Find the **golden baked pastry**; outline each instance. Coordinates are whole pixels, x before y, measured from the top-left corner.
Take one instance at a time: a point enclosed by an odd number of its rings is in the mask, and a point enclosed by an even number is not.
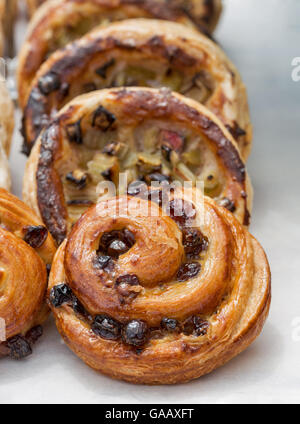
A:
[[[14,26],[17,15],[18,7],[18,0],[0,0],[0,27],[1,29],[0,56],[7,56],[12,58],[15,54],[14,35]]]
[[[124,173],[126,178],[126,186],[135,191],[135,184],[145,181],[150,186],[152,182],[175,181],[190,181],[195,184],[199,181],[203,181],[205,193],[233,212],[244,225],[249,225],[252,197],[252,191],[245,167],[233,138],[216,116],[199,103],[165,89],[160,90],[143,88],[121,88],[97,91],[78,97],[63,108],[39,138],[29,158],[25,172],[23,198],[41,217],[57,242],[62,242],[72,226],[86,209],[99,198],[99,184],[108,180],[118,186],[120,173]]]
[[[0,0],[0,57],[3,57],[4,53],[4,34],[3,21],[5,9],[5,0]]]
[[[140,19],[115,23],[106,28],[97,29],[80,40],[53,54],[42,67],[34,80],[24,112],[24,151],[29,151],[40,130],[49,120],[55,111],[79,94],[107,87],[126,86],[148,86],[156,88],[166,86],[204,104],[217,115],[228,128],[237,141],[244,158],[248,157],[251,147],[252,129],[250,121],[246,89],[237,70],[217,45],[202,34],[174,23]]]
[[[11,184],[10,170],[7,156],[8,157],[10,150],[11,143],[14,126],[14,106],[4,82],[0,81],[0,187],[6,189],[10,192]]]
[[[46,2],[46,0],[26,0],[28,11],[30,16],[32,16],[35,12],[42,4]],[[49,0],[51,1],[53,0]]]
[[[32,350],[32,345],[40,336],[42,332],[41,325],[48,315],[49,310],[45,302],[45,295],[47,287],[47,267],[51,265],[56,249],[53,239],[42,223],[28,206],[5,190],[0,189],[0,356],[10,355],[13,359],[21,359],[29,355]]]
[[[8,91],[4,82],[0,81],[0,140],[2,144],[7,155],[9,155],[11,146],[11,142],[14,128],[14,106]]]
[[[150,18],[174,21],[209,32],[213,30],[217,23],[221,12],[221,0],[115,0],[53,0],[45,3],[34,16],[29,28],[26,40],[19,57],[19,98],[22,108],[26,100],[26,94],[36,73],[41,65],[51,53],[89,32],[93,28],[100,24],[104,25],[112,21],[134,18]]]
[[[268,313],[270,301],[270,272],[267,259],[261,246],[235,218],[230,212],[220,207],[211,199],[202,197],[194,190],[187,190],[183,193],[181,189],[171,193],[166,205],[171,214],[163,213],[159,205],[144,199],[124,196],[103,200],[86,212],[73,228],[69,237],[60,247],[54,259],[49,281],[48,298],[60,333],[67,345],[89,366],[112,377],[135,383],[152,384],[170,384],[186,382],[199,377],[224,364],[245,349],[260,333]]]

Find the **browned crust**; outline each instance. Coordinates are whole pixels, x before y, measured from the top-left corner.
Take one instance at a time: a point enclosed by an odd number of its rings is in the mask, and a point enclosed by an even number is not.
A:
[[[221,166],[225,173],[228,182],[225,195],[235,200],[238,219],[245,225],[249,224],[249,212],[252,201],[252,193],[245,167],[234,141],[228,132],[217,118],[204,107],[195,102],[165,90],[143,89],[111,89],[92,93],[79,97],[64,108],[46,130],[40,138],[41,147],[39,151],[33,152],[32,160],[37,163],[36,179],[37,185],[36,192],[30,181],[30,176],[25,176],[24,183],[24,189],[32,200],[31,204],[37,205],[43,220],[58,243],[61,243],[66,236],[68,227],[67,220],[67,211],[63,195],[62,186],[55,169],[55,160],[60,151],[61,135],[60,129],[70,122],[79,120],[86,112],[90,113],[91,103],[96,109],[99,104],[104,104],[113,113],[118,115],[118,119],[125,122],[134,124],[149,119],[162,119],[172,122],[179,122],[206,137],[213,152],[218,156]]]
[[[167,5],[161,1],[151,0],[119,0],[115,1],[101,0],[95,0],[92,2],[103,7],[115,9],[121,6],[129,6],[136,7],[143,10],[152,18],[174,21],[180,20],[184,17],[186,17],[196,26],[202,31],[207,32],[212,32],[216,25],[220,16],[222,9],[222,5],[220,0],[197,0],[197,3],[203,3],[203,13],[198,13],[192,10],[194,6],[190,5],[190,9],[179,1],[168,1]],[[29,5],[31,14],[43,3],[46,3],[46,0],[26,0]],[[49,4],[42,15],[55,14]],[[81,3],[86,2],[86,0],[68,0],[64,3]],[[42,20],[40,20],[39,25],[45,24],[46,17]],[[36,26],[34,31],[38,31],[38,26]],[[63,7],[62,1],[60,0],[60,6]],[[194,0],[190,3],[196,3]]]
[[[115,24],[105,29],[98,29],[81,40],[56,53],[42,66],[33,83],[24,112],[23,126],[24,144],[24,152],[28,153],[42,128],[48,123],[53,110],[59,110],[69,98],[68,91],[76,86],[82,78],[82,74],[90,67],[93,62],[102,57],[104,53],[108,55],[114,51],[116,55],[132,51],[139,55],[159,62],[163,62],[183,72],[197,72],[203,68],[208,69],[216,80],[217,87],[212,97],[207,103],[207,107],[215,113],[229,129],[239,145],[243,158],[246,159],[250,153],[252,133],[248,107],[246,90],[237,71],[224,54],[216,45],[194,31],[186,29],[184,38],[177,35],[183,30],[175,23],[152,21],[131,20]],[[56,87],[49,95],[42,93],[39,82],[47,75],[55,75]],[[152,35],[158,31],[160,35]],[[226,111],[230,108],[230,114]]]
[[[59,131],[58,127],[59,123],[46,130],[42,136],[42,142],[40,150],[40,155],[36,178],[37,178],[37,195],[39,208],[44,222],[46,222],[51,233],[58,244],[62,243],[67,234],[67,215],[62,186],[58,175],[53,165],[58,147],[58,143],[57,139]]]
[[[181,0],[172,0],[165,4],[161,1],[157,0],[92,0],[85,1],[79,0],[52,0],[44,4],[35,15],[30,25],[27,38],[19,56],[19,67],[18,71],[19,91],[19,98],[22,108],[24,104],[26,93],[38,69],[44,61],[48,51],[47,45],[48,41],[43,38],[44,32],[49,33],[53,28],[57,31],[62,24],[60,20],[62,15],[65,15],[65,20],[67,24],[74,12],[75,13],[82,15],[88,7],[98,8],[99,19],[105,16],[106,13],[118,12],[122,11],[126,18],[150,18],[168,20],[182,23],[188,26],[194,27],[207,34],[211,33],[217,24],[222,10],[221,0],[192,0],[189,5],[189,9],[179,4]],[[195,1],[195,9],[190,7]],[[94,8],[93,15],[97,13]]]
[[[50,234],[46,234],[46,239],[40,247],[33,248],[23,240],[25,236],[27,227],[34,226],[43,226],[42,222],[27,205],[3,189],[0,189],[0,215],[1,259],[3,266],[0,279],[1,293],[0,317],[6,321],[6,335],[8,339],[17,335],[24,335],[32,328],[43,323],[48,316],[49,310],[45,302],[45,294],[47,286],[47,272],[46,267],[51,265],[56,250],[56,246]],[[0,356],[10,353],[5,344],[0,344]],[[4,277],[4,287],[2,284]]]
[[[120,343],[106,341],[95,336],[84,322],[74,316],[72,309],[68,307],[52,308],[56,319],[56,324],[60,333],[68,346],[85,362],[92,368],[113,378],[120,379],[137,384],[169,384],[184,383],[197,378],[210,372],[224,364],[247,348],[259,335],[268,316],[271,298],[271,276],[268,261],[262,248],[259,244],[235,219],[228,211],[217,207],[211,199],[205,199],[206,205],[212,208],[223,221],[229,238],[233,237],[233,258],[223,258],[230,265],[233,260],[240,268],[239,274],[244,272],[246,280],[233,283],[240,285],[238,290],[246,290],[239,300],[234,297],[229,301],[234,303],[233,311],[241,306],[243,314],[235,316],[233,312],[227,316],[218,310],[220,306],[214,311],[222,322],[220,333],[213,326],[211,335],[197,342],[185,337],[175,343],[169,342],[163,347],[154,343],[138,354],[133,350],[126,348]],[[65,262],[65,242],[60,248],[56,256],[50,280],[49,290],[59,281],[63,278]],[[239,316],[228,334],[227,325]],[[214,238],[222,237],[222,234],[212,232]],[[84,227],[85,221],[84,216],[78,225]],[[247,254],[242,253],[246,247]]]

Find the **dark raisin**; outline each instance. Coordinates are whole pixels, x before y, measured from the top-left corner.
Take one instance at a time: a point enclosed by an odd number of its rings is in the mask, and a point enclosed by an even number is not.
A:
[[[110,256],[117,258],[122,255],[126,253],[129,250],[127,245],[121,240],[115,240],[111,242],[111,243],[108,247],[107,251]]]
[[[86,311],[84,307],[80,301],[79,301],[77,297],[73,296],[72,305],[72,307],[75,313],[85,316],[86,315]]]
[[[20,360],[32,354],[32,350],[29,342],[22,336],[19,335],[14,337],[7,341],[7,345],[10,350],[9,354],[12,359],[16,360]]]
[[[60,88],[61,84],[59,77],[56,73],[52,72],[49,72],[43,76],[39,79],[38,86],[43,95],[47,96]]]
[[[102,78],[106,78],[107,74],[107,70],[112,66],[115,64],[115,59],[112,58],[112,59],[97,69],[96,69],[95,73],[101,77]]]
[[[103,234],[100,241],[100,246],[99,250],[104,252],[113,257],[117,258],[121,255],[125,253],[134,245],[135,241],[134,234],[130,231],[126,229],[122,230],[117,230],[109,232]]]
[[[100,315],[96,316],[92,325],[92,331],[96,334],[105,339],[110,340],[116,340],[120,337],[121,333],[121,325],[115,320],[109,316],[107,315]]]
[[[227,209],[231,212],[234,213],[236,209],[235,203],[228,198],[226,196],[219,201],[219,205]]]
[[[48,230],[43,226],[29,226],[24,228],[25,233],[24,240],[27,243],[33,248],[39,248],[44,244],[47,239],[48,235]]]
[[[206,335],[209,327],[209,322],[201,319],[200,317],[195,317],[194,324],[195,322],[195,331],[197,336],[202,336]]]
[[[124,296],[128,296],[133,292],[129,289],[133,286],[136,286],[141,285],[137,276],[133,274],[127,274],[121,276],[117,278],[115,285],[119,292]]]
[[[142,346],[147,342],[148,338],[148,329],[147,325],[144,321],[138,320],[132,320],[125,326],[122,333],[124,342],[130,345],[137,346]]]
[[[162,144],[161,149],[162,155],[166,161],[170,162],[171,159],[171,155],[173,150],[167,145]]]
[[[128,187],[127,192],[128,195],[132,196],[136,196],[141,195],[146,197],[147,195],[148,190],[146,184],[142,181],[137,180],[137,181],[132,182]]]
[[[111,169],[110,169],[103,171],[101,174],[103,177],[104,178],[109,181],[112,181],[113,174]]]
[[[112,262],[112,258],[110,256],[104,255],[97,255],[96,258],[94,265],[99,268],[101,269],[105,269],[109,267],[110,266]]]
[[[181,266],[177,274],[177,279],[179,282],[183,282],[196,277],[199,273],[201,269],[201,267],[200,263],[196,262],[192,262],[190,263],[186,263]]]
[[[161,322],[161,327],[166,330],[170,332],[174,332],[179,330],[179,324],[177,320],[176,319],[164,318],[163,318]]]
[[[183,326],[183,332],[185,335],[189,335],[202,336],[206,335],[209,327],[209,322],[204,320],[199,317],[195,316],[193,316],[186,320]]]
[[[132,247],[135,243],[135,237],[133,233],[129,230],[128,229],[124,229],[123,232],[123,239],[127,246]]]
[[[100,245],[104,250],[108,248],[109,245],[113,240],[121,238],[120,237],[120,232],[116,231],[113,231],[109,232],[104,232],[100,240]]]
[[[226,125],[226,127],[234,138],[237,139],[242,136],[245,136],[247,134],[245,130],[244,130],[235,123],[234,126]]]
[[[116,117],[102,106],[100,105],[93,114],[92,125],[94,127],[100,128],[103,131],[107,131],[112,127],[116,120]]]
[[[200,253],[206,250],[207,250],[208,244],[208,240],[201,232],[201,231],[195,228],[188,228],[183,230],[183,244],[185,251],[186,254],[188,258],[195,258],[199,257]]]
[[[73,184],[80,190],[85,188],[87,184],[87,180],[88,178],[87,174],[79,170],[74,170],[76,171],[71,172],[66,175],[66,180],[69,182]]]
[[[189,221],[195,219],[196,213],[196,212],[195,208],[191,202],[180,199],[176,199],[172,200],[169,204],[170,211],[170,215],[175,222],[179,225],[182,226],[186,225]]]
[[[33,328],[27,332],[25,337],[27,341],[31,344],[32,344],[36,343],[39,338],[43,335],[43,329],[40,325]]]
[[[66,303],[72,300],[72,292],[70,288],[65,284],[61,284],[52,288],[50,292],[50,301],[53,306],[57,308],[58,307],[62,306],[62,304]]]
[[[152,173],[146,176],[145,177],[146,182],[150,185],[151,185],[151,182],[157,182],[161,183],[164,182],[168,182],[170,181],[170,177],[166,175],[156,172],[157,173]]]
[[[80,145],[80,144],[84,143],[83,142],[81,127],[81,120],[78,120],[78,121],[72,124],[68,124],[66,128],[66,131],[68,139],[71,142],[73,142]]]
[[[133,274],[126,274],[128,275],[123,275],[119,277],[116,281],[115,286],[119,295],[123,298],[128,298],[126,299],[132,300],[136,298],[139,294],[141,292],[141,288],[139,280],[137,276]]]

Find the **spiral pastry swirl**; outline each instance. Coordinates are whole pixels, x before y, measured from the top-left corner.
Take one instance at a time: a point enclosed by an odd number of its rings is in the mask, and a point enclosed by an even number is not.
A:
[[[135,19],[114,23],[104,28],[100,27],[65,48],[54,53],[38,71],[28,93],[28,98],[24,104],[23,132],[24,136],[24,152],[29,152],[40,131],[50,121],[53,114],[77,95],[104,88],[124,86],[139,86],[156,88],[165,87],[182,94],[203,104],[217,116],[229,130],[239,146],[243,159],[247,158],[251,150],[252,128],[250,120],[246,90],[238,71],[221,49],[212,41],[200,33],[173,22],[163,22],[156,20]],[[21,84],[27,82],[21,77]],[[180,35],[184,33],[184,38]]]
[[[45,60],[56,50],[81,37],[98,25],[105,25],[110,22],[133,18],[148,18],[179,22],[188,27],[196,28],[209,34],[215,28],[221,13],[221,0],[166,0],[53,0],[45,3],[35,15],[30,25],[27,38],[21,51],[19,59],[19,96],[20,104],[24,106],[26,94],[36,73]],[[38,0],[30,0],[32,11],[35,4]]]
[[[215,115],[198,103],[165,89],[159,90],[140,88],[120,88],[93,92],[77,98],[62,109],[40,137],[29,158],[24,179],[23,198],[42,218],[54,238],[61,244],[73,225],[87,208],[98,201],[99,193],[99,186],[111,181],[118,189],[117,194],[127,193],[120,181],[120,174],[125,175],[129,191],[135,191],[135,184],[142,180],[149,185],[153,182],[175,181],[183,184],[187,181],[196,186],[198,182],[203,183],[205,193],[235,214],[243,225],[249,226],[252,197],[251,185],[238,149],[232,137]]]
[[[218,207],[214,201],[203,196],[195,189],[185,190],[177,189],[169,192],[164,202],[144,198],[122,196],[101,201],[86,212],[73,228],[69,237],[60,247],[56,255],[50,276],[48,297],[55,317],[58,329],[69,347],[91,367],[113,377],[136,383],[157,384],[168,384],[189,381],[211,371],[244,350],[259,334],[267,316],[270,302],[270,273],[267,259],[260,245],[227,209]]]
[[[0,189],[0,356],[10,355],[13,359],[21,359],[29,355],[32,351],[32,345],[42,334],[41,325],[48,316],[49,310],[45,302],[45,297],[47,286],[47,267],[49,271],[56,248],[53,239],[41,222],[25,204],[5,190]]]

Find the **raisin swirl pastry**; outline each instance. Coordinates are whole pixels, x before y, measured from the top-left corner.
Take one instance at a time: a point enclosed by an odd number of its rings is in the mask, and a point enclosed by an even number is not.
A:
[[[270,272],[267,259],[261,246],[235,218],[232,214],[207,197],[203,199],[197,191],[180,189],[171,192],[167,203],[170,214],[164,213],[158,203],[136,197],[121,196],[104,200],[88,210],[74,226],[68,239],[60,247],[55,257],[49,281],[48,298],[60,333],[68,346],[85,362],[93,368],[112,377],[135,383],[154,384],[169,384],[185,382],[199,377],[222,365],[245,349],[260,333],[268,313],[270,301]]]
[[[110,0],[52,0],[43,5],[35,15],[30,25],[27,37],[19,57],[19,101],[23,108],[27,92],[36,73],[41,65],[53,52],[84,35],[98,25],[105,25],[110,22],[133,18],[152,18],[178,22],[208,32],[213,30],[219,18],[221,10],[221,0],[215,0]]]
[[[56,249],[53,239],[42,223],[28,206],[4,189],[0,189],[0,356],[10,355],[13,359],[21,359],[31,354],[33,344],[42,334],[41,325],[47,317],[49,310],[45,302],[45,296],[48,278],[47,272],[52,262]]]
[[[124,172],[130,191],[136,191],[137,185],[144,180],[149,186],[154,182],[159,183],[171,181],[183,182],[188,181],[196,185],[198,180],[203,182],[205,193],[233,212],[243,225],[249,225],[252,196],[252,190],[245,167],[233,138],[216,116],[199,103],[165,89],[160,90],[145,88],[119,88],[92,92],[76,98],[62,109],[39,138],[28,160],[24,180],[23,198],[41,217],[49,230],[58,243],[62,242],[73,225],[87,208],[99,199],[99,184],[108,181],[120,187],[122,195],[123,183],[119,184],[120,174]]]
[[[29,151],[38,134],[53,114],[76,95],[102,88],[121,86],[131,86],[168,87],[174,91],[179,92],[204,104],[217,115],[228,128],[237,141],[244,158],[248,157],[251,147],[252,129],[250,121],[246,89],[237,70],[217,45],[203,35],[175,23],[150,20],[130,20],[113,24],[106,28],[99,28],[78,41],[52,55],[38,73],[32,86],[24,112],[23,131],[25,138],[24,151]]]

